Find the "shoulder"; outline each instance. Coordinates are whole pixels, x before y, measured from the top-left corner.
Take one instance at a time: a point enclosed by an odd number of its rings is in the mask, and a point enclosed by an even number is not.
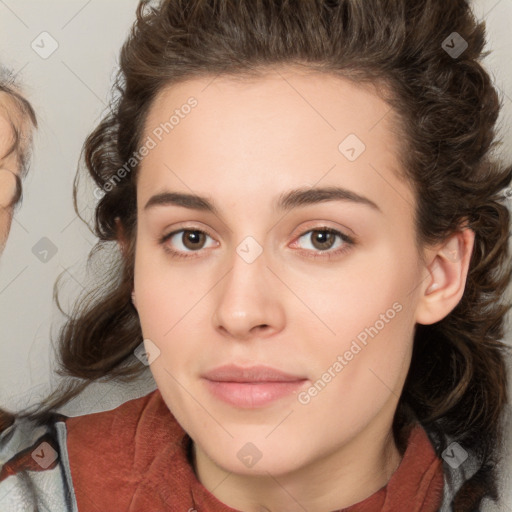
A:
[[[161,396],[160,392],[157,389],[141,397],[129,400],[114,408],[109,410],[78,416],[70,417],[66,417],[65,421],[69,436],[74,440],[79,441],[85,436],[89,436],[94,432],[116,431],[116,429],[122,426],[123,430],[136,429],[142,417],[147,422],[157,421],[163,415],[170,414]]]
[[[58,512],[74,512],[78,510],[73,505],[73,497],[70,491],[66,476],[65,431],[64,426],[65,417],[55,414],[48,423],[43,424],[27,419],[16,419],[15,423],[3,432],[0,437],[0,510],[8,510],[14,512],[21,512],[37,510],[50,510]]]
[[[119,468],[130,466],[132,457],[122,455],[134,452],[125,449],[134,438],[141,440],[148,439],[147,446],[137,454],[150,463],[150,448],[157,449],[149,441],[154,426],[162,423],[163,415],[171,415],[157,390],[143,397],[127,401],[114,409],[81,416],[71,417],[55,413],[49,421],[43,424],[27,419],[18,419],[0,435],[0,510],[18,511],[49,510],[53,512],[74,512],[78,511],[74,483],[89,473],[88,468],[97,461],[98,453],[114,455]],[[176,422],[174,435],[178,435],[180,429]],[[169,437],[173,438],[173,429],[169,429]]]
[[[133,467],[134,463],[141,468],[150,463],[156,454],[162,443],[155,443],[156,436],[164,443],[172,443],[181,439],[184,433],[164,402],[158,389],[142,397],[127,401],[114,409],[81,416],[69,417],[65,420],[68,453],[76,468],[92,464],[98,457],[98,453],[114,453],[119,467],[128,466]]]
[[[92,501],[106,510],[118,509],[122,510],[134,505],[141,496],[153,494],[149,490],[161,476],[160,471],[172,460],[185,464],[183,457],[183,444],[186,434],[171,413],[162,398],[160,393],[157,389],[144,397],[126,402],[113,410],[66,419],[67,437],[67,447],[70,469],[75,487],[75,497],[79,506]]]
[[[466,449],[449,436],[443,434],[443,439],[440,438],[440,434],[422,427],[425,431],[436,453],[440,454],[440,458],[442,462],[444,478],[443,499],[442,505],[439,512],[451,512],[453,509],[454,498],[467,480],[471,478],[477,473],[481,466],[481,462],[477,454]],[[493,510],[493,504],[485,499],[476,512],[483,512]]]

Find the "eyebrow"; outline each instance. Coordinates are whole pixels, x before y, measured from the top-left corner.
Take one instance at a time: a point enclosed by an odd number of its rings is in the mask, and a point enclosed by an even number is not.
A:
[[[346,201],[367,206],[382,213],[382,211],[378,205],[370,199],[345,188],[335,187],[327,187],[323,188],[302,188],[289,191],[280,195],[277,200],[276,207],[278,211],[288,211],[300,207],[331,201]],[[177,206],[200,211],[210,212],[219,216],[219,210],[211,200],[206,197],[192,194],[173,192],[164,192],[154,195],[149,199],[144,208],[145,211],[154,207],[161,206]]]

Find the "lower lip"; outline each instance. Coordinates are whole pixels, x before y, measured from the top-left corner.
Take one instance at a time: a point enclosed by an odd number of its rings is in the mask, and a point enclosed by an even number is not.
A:
[[[242,408],[253,408],[262,407],[282,398],[290,395],[299,390],[307,380],[280,382],[256,382],[252,383],[226,382],[212,381],[205,378],[205,382],[210,392],[216,397],[232,405]]]

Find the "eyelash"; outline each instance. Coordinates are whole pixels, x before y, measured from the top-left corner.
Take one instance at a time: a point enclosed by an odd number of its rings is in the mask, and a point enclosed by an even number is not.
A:
[[[321,226],[306,231],[299,235],[298,239],[310,233],[316,232],[329,233],[338,236],[344,243],[342,247],[332,251],[313,251],[313,255],[311,250],[304,250],[298,252],[305,253],[307,258],[316,259],[320,258],[325,259],[331,259],[340,256],[351,249],[356,243],[355,239],[337,230],[325,226]],[[170,239],[176,234],[184,232],[194,232],[201,233],[213,238],[209,233],[204,230],[186,227],[172,232],[165,235],[159,239],[159,244],[163,246],[164,251],[171,255],[173,257],[187,259],[198,257],[201,250],[191,252],[196,255],[185,254],[170,248],[166,243]]]

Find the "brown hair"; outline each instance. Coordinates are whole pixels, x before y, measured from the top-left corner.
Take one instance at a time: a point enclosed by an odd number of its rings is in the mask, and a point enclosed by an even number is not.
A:
[[[450,314],[434,325],[417,325],[411,366],[396,412],[393,428],[398,445],[403,431],[416,417],[433,437],[439,457],[451,439],[479,458],[479,469],[461,488],[453,501],[454,511],[474,511],[485,497],[498,498],[496,466],[502,440],[503,414],[508,399],[504,323],[509,304],[504,303],[504,294],[512,273],[508,248],[510,218],[503,192],[512,180],[512,166],[504,166],[490,154],[495,145],[495,125],[502,104],[481,61],[485,42],[485,22],[477,23],[466,0],[178,0],[164,0],[155,6],[140,1],[134,26],[121,51],[120,68],[111,110],[84,143],[84,155],[88,172],[98,187],[107,191],[96,206],[94,229],[100,240],[92,255],[118,241],[120,227],[129,242],[125,255],[119,257],[107,271],[105,282],[78,302],[59,336],[61,375],[84,379],[54,393],[32,417],[45,421],[51,408],[63,405],[93,381],[104,378],[124,380],[137,379],[146,369],[132,354],[142,340],[137,314],[131,303],[136,217],[136,167],[114,187],[105,187],[140,146],[146,116],[157,93],[168,86],[190,78],[220,75],[257,76],[274,67],[290,64],[363,83],[382,84],[388,93],[386,99],[398,115],[403,144],[400,164],[417,197],[415,214],[418,239],[423,245],[443,241],[465,222],[477,234],[463,298]],[[468,45],[460,55],[452,54],[454,31]]]
[[[6,68],[0,66],[0,106],[4,111],[8,122],[11,128],[12,140],[11,146],[7,150],[6,154],[0,154],[0,163],[14,153],[20,172],[16,175],[17,185],[17,191],[13,206],[21,202],[22,196],[21,178],[25,175],[28,170],[30,156],[32,128],[37,128],[37,122],[36,115],[29,101],[25,98],[20,90],[19,86]],[[15,419],[14,415],[0,408],[0,432],[12,425]]]

